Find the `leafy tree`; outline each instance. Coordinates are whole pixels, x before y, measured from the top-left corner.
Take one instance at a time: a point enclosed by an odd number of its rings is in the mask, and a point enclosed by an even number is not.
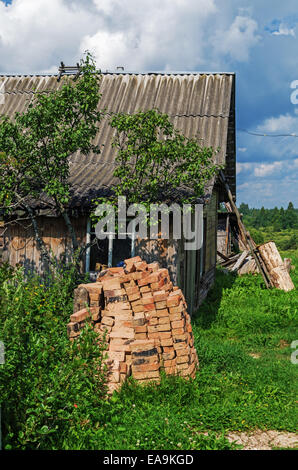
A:
[[[72,241],[73,253],[78,249],[77,237],[69,216],[70,188],[69,182],[70,164],[70,157],[79,150],[83,155],[92,152],[99,153],[99,149],[92,144],[93,140],[97,132],[98,124],[102,116],[97,107],[101,95],[99,91],[101,76],[96,70],[95,64],[91,55],[87,53],[85,59],[81,60],[79,77],[75,80],[69,77],[64,79],[62,85],[57,90],[46,93],[36,93],[27,110],[22,114],[16,113],[12,119],[6,116],[1,117],[0,124],[0,208],[5,215],[13,215],[16,209],[22,209],[32,225],[36,241],[41,252],[42,258],[48,265],[52,262],[48,251],[40,235],[35,211],[32,206],[32,200],[43,200],[59,215],[63,217]]]
[[[121,114],[115,115],[111,120],[111,126],[117,131],[113,144],[118,152],[116,159],[117,165],[113,175],[118,178],[118,183],[113,188],[116,195],[126,196],[129,202],[159,202],[167,200],[181,202],[192,202],[202,195],[206,184],[218,171],[221,167],[213,163],[214,149],[201,146],[195,138],[186,138],[182,133],[175,129],[168,116],[154,109],[144,112],[140,111],[133,115]]]

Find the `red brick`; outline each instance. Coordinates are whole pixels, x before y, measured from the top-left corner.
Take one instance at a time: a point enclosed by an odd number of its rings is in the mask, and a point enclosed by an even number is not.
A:
[[[120,380],[120,376],[119,371],[112,371],[108,376],[109,382],[114,383],[118,383]]]
[[[183,318],[181,313],[177,313],[175,314],[170,314],[169,317],[170,321],[172,321],[172,322],[181,320]]]
[[[168,282],[164,287],[164,290],[168,291],[172,291],[170,290],[174,287],[173,286],[172,282]]]
[[[150,326],[149,324],[148,329],[148,333],[156,333],[154,332],[158,333],[159,332],[158,327],[158,325],[156,325]]]
[[[109,333],[111,332],[112,328],[112,326],[105,325],[101,324],[99,328],[101,331],[105,332],[105,331]]]
[[[185,341],[189,338],[188,337],[187,333],[184,333],[180,335],[175,335],[174,338],[175,342],[179,342],[179,340],[182,340],[183,342],[187,342]]]
[[[147,331],[147,326],[145,325],[141,326],[135,326],[135,332],[138,333],[146,333]]]
[[[153,292],[153,297],[155,302],[167,301],[168,295],[165,290],[159,290],[161,291],[157,291]]]
[[[159,372],[160,371],[148,371],[144,372],[135,372],[133,373],[133,377],[136,379],[149,379],[158,378],[160,377]]]
[[[157,310],[156,313],[157,317],[161,318],[162,317],[168,317],[169,315],[169,313],[167,309],[159,309],[161,310]]]
[[[150,284],[151,290],[155,291],[159,291],[165,284],[165,279],[162,279],[157,282],[154,282]]]
[[[160,325],[163,324],[168,324],[170,327],[170,322],[169,317],[160,317],[158,320]]]
[[[133,279],[138,282],[145,278],[146,276],[147,278],[148,272],[146,271],[139,271],[132,274],[132,279]]]
[[[126,264],[129,264],[137,262],[141,262],[143,260],[139,257],[141,256],[134,256],[136,257],[129,258],[124,260],[125,265]]]
[[[127,263],[125,267],[125,273],[129,273],[128,274],[132,273],[136,271],[136,267],[134,263]]]
[[[160,340],[165,339],[171,338],[171,332],[169,331],[159,331],[159,336]]]
[[[144,372],[153,371],[157,371],[160,369],[160,365],[159,362],[155,362],[151,363],[147,363],[138,365],[132,365],[132,370],[133,376],[135,372]]]
[[[108,354],[109,359],[114,360],[121,362],[123,362],[125,359],[125,353],[123,350],[122,352],[118,351],[109,351]]]
[[[143,294],[149,292],[151,293],[150,287],[148,285],[146,286],[140,287],[140,292]]]
[[[176,357],[175,359],[167,360],[164,361],[163,366],[166,367],[172,367],[176,365]]]
[[[136,305],[132,306],[132,309],[134,313],[143,313],[144,311],[144,306],[141,304],[134,304]]]
[[[144,310],[148,312],[153,311],[155,311],[155,305],[154,303],[150,304],[149,303],[144,305]]]
[[[184,320],[180,320],[176,321],[172,321],[171,324],[171,325],[174,331],[175,328],[176,329],[180,328],[184,328],[184,324],[185,324]]]
[[[130,351],[130,344],[129,342],[122,339],[114,339],[112,338],[109,345],[109,351],[128,352]]]
[[[145,318],[136,318],[138,319],[133,319],[133,325],[136,329],[138,327],[142,327],[144,326],[146,322]]]
[[[103,325],[112,326],[114,325],[114,319],[111,317],[105,316],[107,317],[103,317],[101,321],[101,322]]]
[[[110,338],[133,339],[134,339],[134,334],[135,336],[134,329],[132,328],[126,328],[122,327],[124,328],[120,328],[115,331],[112,331],[110,334]]]
[[[168,297],[167,302],[167,306],[168,308],[173,307],[175,307],[179,305],[181,297],[180,295],[176,295],[176,294]]]
[[[159,339],[159,332],[151,332],[149,333],[148,331],[148,338],[151,339]]]
[[[155,355],[144,357],[136,357],[132,358],[132,365],[137,366],[137,365],[148,364],[159,362],[159,358],[158,354],[153,354]]]
[[[147,263],[144,261],[139,261],[141,262],[136,262],[134,263],[136,267],[137,271],[145,271],[147,268]]]
[[[114,329],[123,328],[133,328],[133,320],[121,320],[117,317],[115,317],[115,320]]]
[[[116,290],[121,289],[121,285],[119,280],[114,278],[106,280],[104,280],[102,281],[104,292],[107,291],[112,290]]]
[[[187,346],[185,342],[180,342],[178,343],[174,343],[173,347],[174,347],[175,350],[179,350],[183,349]]]
[[[170,307],[169,310],[170,314],[177,314],[182,312],[184,308],[182,302],[180,302],[180,304],[178,306],[174,307]]]
[[[168,338],[166,339],[161,339],[161,343],[160,343],[162,347],[166,347],[173,346],[173,342],[172,338]]]
[[[135,301],[141,298],[141,296],[140,292],[136,292],[138,293],[130,294],[128,296],[128,300],[131,302]]]
[[[127,371],[127,364],[125,362],[121,362],[120,365],[120,373],[125,373],[126,375]]]
[[[189,355],[183,355],[185,356],[181,356],[177,357],[177,364],[179,364],[188,363],[189,361]]]
[[[90,314],[95,313],[91,310],[95,307],[91,307],[87,310],[86,308],[81,310],[77,312],[72,314],[70,317],[71,322],[79,322],[84,320],[89,317],[90,317]],[[90,309],[90,313],[89,312]]]
[[[132,352],[137,351],[149,350],[153,348],[155,344],[154,340],[140,341],[136,341],[136,340],[130,343],[130,349]]]
[[[143,340],[144,338],[144,341],[147,337],[147,333],[135,333],[135,339],[138,340]]]
[[[131,286],[129,282],[128,285],[124,287],[126,288],[125,289],[128,296],[129,295],[138,294],[139,292],[139,288],[136,286]]]
[[[163,324],[159,324],[158,327],[157,326],[159,332],[167,332],[171,330],[170,322]]]
[[[158,270],[159,269],[159,265],[158,262],[154,262],[149,264],[148,263],[147,268],[148,270],[154,272]]]
[[[153,296],[149,293],[144,293],[144,295],[143,295],[141,300],[143,304],[143,305],[150,304],[154,304],[154,300]]]
[[[180,335],[184,333],[185,333],[185,332],[184,328],[179,328],[175,329],[172,329],[172,336],[174,337],[178,335]]]

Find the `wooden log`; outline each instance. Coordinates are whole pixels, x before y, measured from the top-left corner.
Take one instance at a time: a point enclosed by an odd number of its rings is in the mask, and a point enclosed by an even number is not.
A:
[[[270,241],[268,242],[258,246],[258,250],[269,272],[274,268],[283,265],[283,261],[280,255],[274,242]]]
[[[295,288],[288,271],[282,259],[274,242],[271,241],[258,246],[258,250],[265,265],[272,279],[273,284],[276,288],[281,289],[287,291],[293,290]]]
[[[239,258],[235,264],[232,268],[231,271],[236,271],[241,267],[244,262],[246,257],[247,257],[248,253],[247,251],[244,251]]]
[[[292,264],[292,259],[290,258],[284,258],[284,264],[289,274],[292,269],[292,267],[291,262]]]
[[[240,276],[251,273],[251,274],[258,273],[259,271],[255,261],[253,258],[249,258],[251,259],[247,259],[247,260],[241,267],[238,271],[238,275]]]
[[[295,288],[288,271],[287,270],[286,266],[283,264],[272,269],[271,274],[274,283],[277,288],[283,290],[287,292],[292,290]]]

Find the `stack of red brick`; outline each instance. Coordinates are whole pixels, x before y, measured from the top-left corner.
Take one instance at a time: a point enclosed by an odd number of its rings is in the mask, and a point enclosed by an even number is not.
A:
[[[160,371],[164,370],[166,374],[176,374],[185,377],[194,377],[198,366],[198,360],[195,348],[190,318],[182,291],[177,287],[173,287],[167,269],[160,269],[157,262],[149,264],[137,257],[125,260],[125,268],[110,268],[100,274],[96,283],[82,284],[75,290],[74,303],[74,312],[71,316],[71,321],[68,325],[68,333],[71,340],[75,339],[79,334],[86,320],[90,315],[95,329],[101,336],[105,333],[108,346],[107,353],[107,362],[109,366],[109,392],[119,387],[127,377],[131,375],[140,382],[160,381]]]

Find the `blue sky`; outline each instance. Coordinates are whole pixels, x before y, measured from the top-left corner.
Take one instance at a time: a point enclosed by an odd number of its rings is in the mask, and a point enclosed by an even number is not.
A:
[[[124,66],[127,71],[161,70],[166,71],[232,71],[236,73],[237,143],[237,203],[245,202],[254,207],[286,206],[290,200],[298,207],[297,185],[298,179],[298,138],[284,135],[298,133],[298,104],[291,102],[291,83],[298,79],[298,27],[297,0],[270,0],[176,0],[37,0],[14,0],[8,4],[0,0],[0,73],[23,73],[56,72],[61,59],[68,64],[75,64],[87,48],[96,55],[98,66],[103,70],[115,70],[117,66]],[[242,130],[268,136],[254,136]]]

